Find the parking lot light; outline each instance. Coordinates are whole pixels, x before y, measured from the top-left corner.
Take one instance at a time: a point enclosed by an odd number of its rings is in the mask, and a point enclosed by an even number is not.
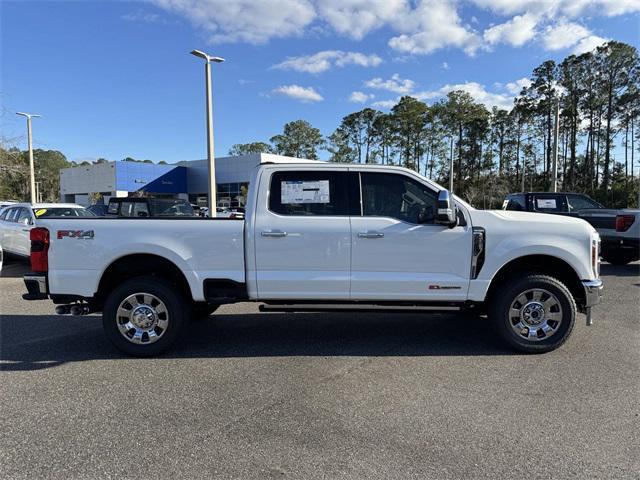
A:
[[[16,112],[16,114],[22,116],[26,117],[27,121],[28,146],[29,156],[30,178],[30,191],[31,203],[34,204],[36,203],[36,189],[35,185],[34,162],[32,142],[32,130],[31,119],[41,117],[40,115],[36,114],[32,114],[21,112]]]
[[[216,212],[217,198],[216,183],[214,153],[213,120],[212,111],[212,98],[211,75],[211,62],[220,63],[224,61],[224,58],[209,55],[199,50],[192,50],[191,54],[205,60],[206,105],[207,125],[207,147],[208,169],[208,204],[210,217],[216,217]]]

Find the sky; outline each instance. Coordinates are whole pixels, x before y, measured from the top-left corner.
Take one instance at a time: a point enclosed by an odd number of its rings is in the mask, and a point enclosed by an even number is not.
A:
[[[329,136],[345,115],[368,106],[387,111],[400,96],[410,94],[431,104],[453,89],[464,89],[486,105],[508,108],[536,66],[548,59],[560,61],[569,54],[586,52],[610,38],[639,47],[640,0],[266,0],[12,1],[0,0],[0,80],[1,132],[4,142],[26,148],[25,120],[15,114],[16,110],[43,115],[33,120],[34,148],[61,150],[69,160],[120,159],[127,157],[171,162],[206,158],[204,62],[188,53],[197,48],[227,60],[213,66],[215,155],[225,156],[232,144],[269,140],[289,121],[303,118]]]

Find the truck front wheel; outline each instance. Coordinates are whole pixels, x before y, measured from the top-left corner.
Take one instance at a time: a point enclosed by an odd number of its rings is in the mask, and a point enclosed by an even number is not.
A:
[[[103,328],[108,338],[118,349],[130,355],[147,357],[159,354],[171,345],[177,337],[185,321],[185,302],[183,298],[170,283],[161,278],[147,276],[130,279],[115,289],[107,298],[103,311]]]
[[[557,279],[543,275],[530,275],[509,285],[504,285],[494,295],[490,305],[490,316],[497,332],[512,348],[527,353],[544,353],[558,348],[567,340],[575,324],[576,308],[575,300],[566,286]]]

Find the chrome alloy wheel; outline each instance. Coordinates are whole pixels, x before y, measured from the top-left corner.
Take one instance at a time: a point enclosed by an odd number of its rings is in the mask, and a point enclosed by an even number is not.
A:
[[[509,318],[510,324],[514,332],[520,337],[529,341],[540,341],[548,339],[556,333],[562,322],[562,309],[559,301],[556,296],[547,290],[540,288],[535,288],[523,292],[515,298],[510,307],[509,312]]]
[[[116,319],[118,328],[120,332],[126,339],[132,343],[145,345],[154,343],[162,337],[166,331],[169,323],[169,315],[165,305],[157,296],[147,293],[136,293],[129,296],[122,301],[118,307]]]

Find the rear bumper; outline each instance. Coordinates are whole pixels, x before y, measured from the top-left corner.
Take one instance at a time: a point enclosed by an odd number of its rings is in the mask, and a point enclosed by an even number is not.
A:
[[[585,292],[585,307],[590,308],[600,303],[601,303],[603,294],[603,282],[599,279],[594,280],[583,280],[582,282]]]
[[[28,292],[29,293],[23,294],[23,299],[28,300],[43,300],[48,298],[48,293],[47,276],[43,274],[33,273],[28,273],[23,278],[24,282]]]
[[[629,236],[628,237],[618,236],[601,236],[602,247],[602,251],[606,253],[606,252],[623,250],[635,251],[636,252],[640,251],[640,238],[633,237]]]

